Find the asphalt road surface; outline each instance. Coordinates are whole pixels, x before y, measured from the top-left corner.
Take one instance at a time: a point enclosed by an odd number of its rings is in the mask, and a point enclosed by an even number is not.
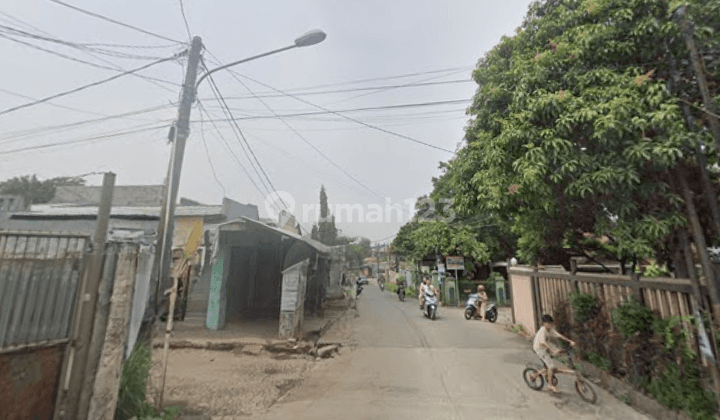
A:
[[[526,386],[521,375],[528,362],[539,362],[527,341],[507,331],[500,325],[477,321],[466,321],[459,309],[439,308],[439,319],[432,321],[422,316],[415,298],[401,303],[393,293],[383,292],[372,282],[364,290],[358,300],[359,317],[354,320],[352,327],[355,346],[330,362],[327,367],[312,372],[306,380],[262,417],[269,419],[394,419],[454,419],[649,419],[596,386],[598,401],[594,406],[584,402],[574,391],[572,377],[560,377],[561,396],[554,396],[548,391],[533,391]]]

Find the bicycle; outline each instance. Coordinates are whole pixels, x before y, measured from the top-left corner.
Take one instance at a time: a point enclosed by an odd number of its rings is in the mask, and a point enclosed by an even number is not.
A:
[[[557,369],[553,378],[553,385],[557,387],[558,381],[558,375],[575,375],[575,390],[582,399],[592,404],[597,401],[597,395],[591,386],[588,382],[575,367],[573,360],[573,349],[566,351],[568,358],[568,364],[571,369]],[[523,378],[528,386],[532,389],[538,391],[544,387],[548,373],[548,368],[543,363],[536,366],[528,366],[523,372]]]

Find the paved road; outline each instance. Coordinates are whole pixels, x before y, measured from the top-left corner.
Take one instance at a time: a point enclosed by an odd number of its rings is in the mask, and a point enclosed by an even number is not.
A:
[[[574,391],[572,379],[565,377],[560,379],[561,396],[556,397],[545,391],[532,391],[523,382],[521,374],[527,362],[537,361],[528,343],[499,326],[479,321],[465,321],[459,309],[439,308],[439,319],[431,321],[423,317],[414,298],[402,304],[393,293],[382,292],[372,283],[363,292],[358,301],[359,317],[352,322],[356,347],[330,362],[327,367],[313,371],[300,387],[293,390],[263,417],[269,419],[394,419],[557,419],[648,419],[595,386],[599,402],[594,406],[583,402]]]

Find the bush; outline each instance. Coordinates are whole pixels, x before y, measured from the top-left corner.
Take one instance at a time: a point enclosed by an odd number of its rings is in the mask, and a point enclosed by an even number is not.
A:
[[[142,341],[138,341],[129,357],[122,366],[116,416],[120,420],[126,420],[135,416],[139,416],[145,404],[145,394],[147,386],[147,379],[151,364],[151,353],[149,348],[146,343]]]
[[[611,367],[611,361],[599,354],[594,352],[584,353],[583,358],[595,366],[605,371],[609,371]]]
[[[385,286],[386,290],[390,292],[395,293],[397,292],[398,288],[397,284],[390,283],[386,283]]]
[[[638,302],[631,296],[629,300],[612,311],[612,317],[613,323],[625,337],[630,337],[638,333],[649,332],[653,325],[654,315],[651,310]]]
[[[143,341],[138,341],[129,357],[122,366],[116,413],[116,418],[120,420],[126,420],[136,417],[140,420],[170,420],[176,417],[182,411],[177,407],[170,407],[159,413],[155,408],[146,402],[147,379],[151,365],[151,352],[147,344]]]
[[[594,295],[581,293],[576,291],[570,293],[569,297],[577,322],[583,323],[587,321],[598,314],[599,310],[599,306],[596,298]]]

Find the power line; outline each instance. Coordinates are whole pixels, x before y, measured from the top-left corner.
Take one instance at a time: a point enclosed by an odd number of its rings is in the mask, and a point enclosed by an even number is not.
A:
[[[184,8],[183,0],[179,0],[180,7],[182,16],[185,26],[188,36],[189,40],[192,40],[192,35],[189,26],[186,16]]]
[[[345,98],[338,100],[325,104],[325,106],[332,105],[343,102],[367,96],[385,92],[396,89],[401,88],[409,87],[413,87],[428,81],[448,76],[447,74],[443,74],[439,76],[435,76],[421,80],[416,82],[395,86],[386,87],[380,88],[371,92],[360,94],[349,98]],[[461,80],[464,82],[473,82],[473,80],[468,79],[466,80]],[[451,73],[450,75],[458,73],[463,70]],[[450,81],[455,83],[457,81]],[[443,83],[441,82],[434,82],[437,83]]]
[[[259,101],[275,116],[304,142],[331,164],[356,183],[374,195],[382,199],[383,197],[372,190],[350,174],[334,161],[326,155],[314,145],[279,115],[264,101],[260,98],[256,96],[252,90],[238,77],[233,73],[230,74]]]
[[[419,144],[439,150],[454,154],[453,151],[418,140],[411,137],[375,126],[345,115],[341,113],[343,111],[333,111],[289,93],[284,92],[257,80],[245,75],[239,74],[240,76],[271,89],[284,94],[297,100],[320,109],[324,111],[338,116],[369,128],[389,134]],[[235,73],[230,69],[226,69],[229,71]]]
[[[374,87],[368,87],[344,89],[330,90],[295,93],[298,96],[324,95],[327,94],[343,93],[363,91],[371,91],[386,90],[398,88],[413,87],[420,87],[451,84],[470,83],[475,83],[471,80],[461,79],[444,81],[422,83],[417,83],[398,85],[386,85]],[[268,94],[256,93],[256,96],[229,96],[225,98],[229,101],[234,100],[254,99],[258,97],[263,98],[285,97],[285,94]]]
[[[248,143],[241,130],[238,132],[236,125],[231,124],[230,125],[237,140],[251,165],[252,169],[258,177],[262,186],[266,190],[265,194],[270,194],[271,192],[264,180],[251,156],[251,154],[247,149]],[[209,78],[211,88],[215,96],[217,101],[221,104],[221,108],[226,118],[224,122],[233,122],[232,114],[229,110],[223,103],[216,84],[212,78]]]
[[[168,123],[163,125],[150,127],[116,133],[95,136],[87,138],[39,145],[32,146],[28,146],[12,150],[0,151],[0,155],[6,155],[21,152],[40,149],[56,147],[74,144],[92,142],[100,140],[106,140],[112,138],[149,131],[168,127]]]
[[[201,110],[200,114],[201,120],[201,125],[200,127],[203,144],[210,167],[214,178],[218,185],[220,186],[223,193],[223,197],[227,197],[227,193],[225,187],[219,179],[216,172],[215,167],[212,161],[205,136],[203,114]]]
[[[334,114],[357,123],[358,121],[339,114],[344,113],[381,110],[414,108],[421,107],[438,106],[458,104],[468,104],[472,102],[472,99],[464,99],[460,100],[452,100],[410,104],[404,104],[384,106],[349,109],[336,111],[326,109],[323,111],[298,113],[278,115],[278,118],[282,117],[283,118],[303,116],[323,115]],[[237,120],[249,120],[274,118],[277,116],[265,115],[258,115],[256,116],[241,117]],[[313,105],[319,108],[324,109],[317,105]],[[367,125],[365,123],[359,122],[363,125]],[[370,126],[370,128],[376,128],[371,126]],[[436,148],[438,147],[429,145]]]
[[[204,112],[208,117],[208,119],[214,127],[220,138],[226,146],[231,155],[241,168],[251,182],[255,188],[260,194],[261,196],[265,195],[251,176],[249,172],[241,162],[230,146],[228,142],[224,137],[214,121],[210,118],[210,114],[206,110],[201,101],[197,101],[200,107],[201,112]]]
[[[107,116],[103,114],[71,107],[58,104],[50,103],[46,103],[45,105],[66,109],[91,115]],[[38,100],[37,99],[29,96],[8,90],[0,88],[0,92],[3,92],[10,95],[15,96],[34,101]]]
[[[172,39],[159,34],[148,31],[135,26],[124,23],[90,11],[65,3],[59,0],[48,0],[50,1],[64,6],[84,14],[103,20],[140,32],[161,39],[173,42],[179,44],[184,44],[183,42]]]
[[[73,122],[73,123],[50,126],[41,127],[25,130],[21,130],[8,133],[6,136],[0,137],[0,143],[6,144],[13,142],[13,140],[23,139],[37,135],[41,135],[50,132],[55,132],[95,123],[121,118],[126,118],[132,116],[150,113],[176,106],[173,104],[167,104],[123,113],[119,114],[106,116],[99,118]]]
[[[0,111],[0,115],[4,115],[15,111],[29,107],[62,97],[93,87],[106,83],[124,76],[138,72],[158,64],[176,59],[180,56],[186,54],[184,53],[174,55],[170,57],[155,61],[135,69],[123,72],[115,75],[109,78],[105,79],[67,91],[60,93],[31,102]],[[53,2],[57,0],[49,0]]]

